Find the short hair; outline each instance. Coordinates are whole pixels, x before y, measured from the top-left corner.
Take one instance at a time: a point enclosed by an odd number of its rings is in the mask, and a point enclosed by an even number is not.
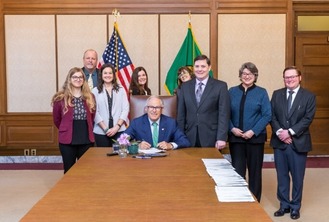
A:
[[[283,71],[283,78],[285,73],[287,70],[296,70],[296,71],[299,77],[300,75],[301,77],[301,71],[295,66],[290,66],[286,67]]]
[[[148,102],[152,99],[156,98],[160,100],[162,108],[163,106],[164,108],[164,102],[159,96],[155,95],[152,95],[149,97],[148,98],[146,101],[146,106],[148,106]]]
[[[255,77],[254,83],[256,83],[258,78],[258,69],[255,64],[254,64],[251,62],[245,62],[247,63],[243,63],[239,70],[239,78],[241,78],[242,74],[244,69],[248,69]]]
[[[211,65],[210,60],[206,55],[198,55],[196,58],[195,56],[194,63],[197,61],[202,60],[206,60],[207,64],[210,66]]]

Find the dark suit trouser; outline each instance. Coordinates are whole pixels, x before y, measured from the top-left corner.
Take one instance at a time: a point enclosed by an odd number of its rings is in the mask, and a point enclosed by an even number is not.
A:
[[[248,167],[248,179],[249,189],[260,203],[262,188],[262,170],[264,151],[264,143],[255,144],[247,143],[230,143],[229,146],[232,160],[232,164],[238,174],[245,178],[246,178],[246,171]]]
[[[303,188],[303,184],[306,166],[307,152],[303,152],[301,153],[297,152],[293,149],[293,145],[288,145],[287,149],[274,149],[275,166],[276,168],[278,185],[277,190],[277,197],[280,202],[280,208],[290,208],[294,210],[298,210],[301,208],[301,204]],[[290,201],[290,174],[292,181],[292,198]]]

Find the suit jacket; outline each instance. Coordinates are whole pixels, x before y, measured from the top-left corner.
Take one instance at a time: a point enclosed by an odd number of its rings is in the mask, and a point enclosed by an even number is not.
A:
[[[184,131],[193,146],[195,146],[197,130],[198,129],[199,138],[202,147],[214,147],[217,140],[221,140],[226,141],[229,121],[230,117],[230,99],[226,83],[222,81],[209,77],[209,78],[204,90],[198,107],[195,94],[195,89],[196,79],[193,79],[182,84],[179,92],[178,101],[177,120],[180,128]]]
[[[101,93],[99,93],[97,87],[93,88],[92,91],[95,97],[97,106],[96,111],[94,130],[94,133],[102,135],[105,135],[102,128],[97,124],[104,120],[105,125],[108,126],[109,122],[109,111],[108,100],[104,85]],[[113,119],[113,124],[115,125],[118,121],[119,119],[123,119],[128,125],[129,123],[128,115],[129,111],[129,104],[126,92],[125,91],[122,87],[120,87],[118,92],[117,93],[114,89],[113,91],[112,98],[113,98],[112,103],[112,108],[111,112]],[[126,127],[124,123],[119,130],[119,132],[123,131],[127,128]]]
[[[294,100],[289,115],[287,109],[287,97],[286,93],[288,89],[284,88],[274,91],[271,101],[272,111],[272,120],[271,124],[272,130],[272,135],[270,143],[272,147],[280,149],[285,149],[287,145],[283,142],[277,137],[276,133],[280,128],[285,129],[291,128],[296,134],[292,136],[293,144],[296,151],[301,152],[307,152],[312,150],[312,145],[310,132],[309,127],[313,120],[315,114],[316,108],[316,99],[314,94],[301,87],[300,88]]]
[[[167,142],[173,142],[177,144],[178,148],[185,147],[189,147],[191,144],[186,136],[178,127],[176,120],[172,118],[162,114],[160,117],[159,129],[158,142],[166,141]],[[145,141],[153,145],[152,134],[149,120],[147,114],[145,114],[140,117],[136,118],[132,120],[130,125],[125,132],[133,139],[140,141]]]
[[[68,107],[68,110],[65,114],[63,111],[64,106],[64,102],[65,101],[62,100],[54,102],[53,107],[53,121],[55,125],[58,129],[58,135],[59,143],[66,144],[71,144],[72,140],[73,130],[73,117],[74,107]],[[87,114],[87,119],[88,131],[89,139],[92,143],[93,142],[95,141],[93,131],[93,123],[95,116],[95,112],[92,113],[90,112],[85,100],[83,101]]]

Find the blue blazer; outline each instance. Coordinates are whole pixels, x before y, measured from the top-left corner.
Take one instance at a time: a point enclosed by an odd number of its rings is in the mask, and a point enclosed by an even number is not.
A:
[[[163,141],[168,142],[173,142],[177,144],[178,148],[191,146],[190,142],[186,136],[179,128],[175,119],[162,114],[160,118],[159,130],[158,143]],[[125,132],[126,134],[130,135],[131,139],[134,139],[140,141],[145,141],[152,144],[152,134],[149,120],[147,114],[145,114],[140,117],[136,118],[132,120],[130,125]]]

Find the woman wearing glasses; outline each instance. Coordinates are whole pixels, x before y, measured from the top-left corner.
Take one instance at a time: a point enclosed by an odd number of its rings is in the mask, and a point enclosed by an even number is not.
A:
[[[232,164],[238,174],[245,178],[247,169],[248,169],[249,188],[259,202],[261,198],[262,182],[262,166],[263,162],[264,146],[266,139],[266,127],[271,119],[271,107],[268,95],[266,89],[260,87],[255,84],[258,77],[258,69],[253,63],[249,62],[243,64],[239,70],[239,78],[242,83],[229,89],[231,104],[231,117],[229,127],[229,147],[232,160]]]
[[[70,70],[63,85],[62,89],[53,96],[51,103],[53,107],[53,120],[55,125],[58,129],[59,148],[63,159],[64,167],[64,173],[66,173],[85,152],[94,145],[93,124],[95,114],[96,106],[94,98],[86,81],[85,80],[85,75],[81,68],[74,67]]]

